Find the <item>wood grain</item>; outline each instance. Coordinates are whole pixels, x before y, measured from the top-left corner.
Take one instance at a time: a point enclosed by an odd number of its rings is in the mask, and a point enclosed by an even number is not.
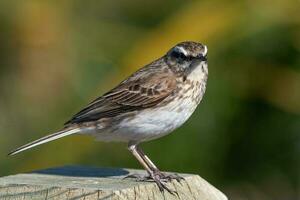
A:
[[[137,173],[142,174],[146,172],[140,170],[108,168],[97,168],[73,166],[67,166],[63,167],[53,168],[32,172],[8,176],[0,178],[0,199],[14,199],[26,200],[35,199],[58,199],[75,200],[79,199],[90,200],[147,200],[166,199],[171,200],[175,199],[192,200],[227,200],[226,196],[199,176],[190,174],[179,174],[186,179],[179,183],[175,181],[168,183],[168,187],[178,192],[178,196],[170,194],[166,192],[161,193],[155,183],[151,182],[137,182],[133,179],[122,179],[130,173]]]

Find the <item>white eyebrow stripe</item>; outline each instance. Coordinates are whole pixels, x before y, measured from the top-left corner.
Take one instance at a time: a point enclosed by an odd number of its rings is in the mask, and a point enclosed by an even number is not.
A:
[[[203,56],[206,56],[207,54],[208,49],[206,45],[204,45],[204,51]]]
[[[187,52],[184,48],[179,46],[180,47],[177,46],[176,48],[180,50],[185,56],[187,56]]]

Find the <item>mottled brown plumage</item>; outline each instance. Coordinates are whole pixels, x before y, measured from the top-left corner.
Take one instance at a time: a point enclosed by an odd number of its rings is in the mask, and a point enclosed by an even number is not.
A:
[[[157,61],[138,71],[132,75],[115,88],[110,91],[92,102],[85,108],[78,113],[73,116],[74,117],[65,124],[68,126],[77,123],[87,122],[109,117],[114,117],[124,113],[147,108],[154,106],[158,104],[171,94],[176,88],[176,77],[173,72],[169,69],[167,65],[161,66],[161,64]]]

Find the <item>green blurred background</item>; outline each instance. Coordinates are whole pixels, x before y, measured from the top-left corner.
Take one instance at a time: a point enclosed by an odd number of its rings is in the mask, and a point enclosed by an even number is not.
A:
[[[45,0],[9,1],[0,1],[0,164],[0,176],[38,169],[71,164],[94,166],[141,168],[137,162],[126,149],[126,144],[94,142],[92,138],[81,136],[71,136],[39,147],[13,157],[6,157],[7,152],[20,145],[43,136],[61,128],[63,123],[90,101],[111,88],[135,70],[162,55],[172,46],[180,41],[191,40],[200,41],[209,47],[209,75],[207,92],[201,104],[192,117],[185,125],[168,136],[143,144],[144,149],[162,170],[197,173],[227,194],[232,199],[260,199],[265,200],[300,199],[300,14],[300,2],[296,0],[227,1],[215,0],[191,1],[182,0],[150,1],[128,0],[55,1]]]

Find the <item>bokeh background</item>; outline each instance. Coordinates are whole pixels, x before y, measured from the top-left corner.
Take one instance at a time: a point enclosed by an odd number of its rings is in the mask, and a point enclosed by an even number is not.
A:
[[[141,168],[137,162],[126,149],[126,144],[94,142],[92,138],[81,136],[72,136],[47,144],[13,157],[6,157],[7,151],[59,129],[66,120],[86,104],[112,87],[138,68],[161,56],[172,46],[181,41],[190,40],[199,41],[209,46],[209,76],[207,92],[201,104],[192,117],[184,126],[164,138],[143,144],[144,149],[162,170],[197,173],[220,189],[232,199],[289,200],[300,198],[300,24],[300,2],[296,0],[259,0],[237,1],[205,0],[201,1],[165,0],[153,0],[149,1],[129,0],[54,1],[46,0],[9,1],[0,1],[0,176],[57,166],[74,164],[79,165],[136,168]]]

